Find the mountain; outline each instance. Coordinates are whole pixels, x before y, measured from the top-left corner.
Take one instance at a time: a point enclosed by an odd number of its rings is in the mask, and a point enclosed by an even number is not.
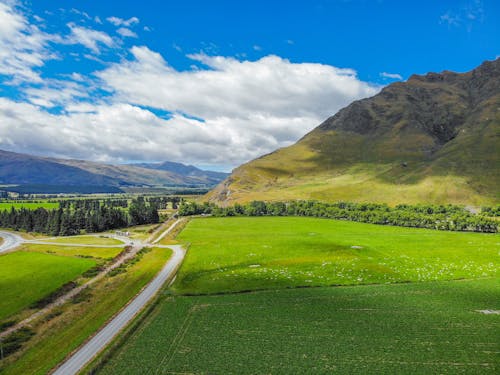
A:
[[[315,199],[327,201],[345,200],[395,203],[449,203],[479,205],[499,202],[500,171],[499,166],[500,140],[500,59],[485,62],[477,68],[467,73],[442,72],[411,76],[406,82],[393,83],[371,98],[356,101],[329,118],[295,144],[278,150],[241,166],[207,196],[209,200],[223,204],[256,200]]]
[[[0,150],[0,184],[37,184],[60,185],[114,185],[116,181],[108,176],[96,174],[90,172],[74,166],[66,165],[55,160],[28,155],[4,151]]]
[[[216,172],[207,172],[205,176],[200,169],[198,175],[191,173],[184,173],[180,165],[176,172],[168,170],[146,168],[135,165],[112,165],[80,160],[60,159],[41,157],[5,151],[0,150],[0,184],[67,186],[81,186],[120,187],[143,186],[149,187],[193,185],[200,186],[211,186],[221,181],[226,175],[220,175]]]
[[[228,173],[219,172],[202,170],[196,167],[191,165],[187,165],[180,163],[167,161],[162,163],[148,163],[132,164],[138,167],[149,169],[166,171],[181,175],[187,177],[200,178],[205,180],[213,184],[216,184],[228,177]]]

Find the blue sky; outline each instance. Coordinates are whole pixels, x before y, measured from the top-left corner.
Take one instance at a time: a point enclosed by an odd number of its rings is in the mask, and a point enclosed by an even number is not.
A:
[[[106,1],[46,0],[28,1],[0,0],[0,149],[61,157],[73,157],[112,162],[172,160],[225,170],[280,147],[291,144],[326,118],[354,100],[373,95],[386,84],[430,71],[467,71],[500,55],[500,2],[496,1],[281,1]]]

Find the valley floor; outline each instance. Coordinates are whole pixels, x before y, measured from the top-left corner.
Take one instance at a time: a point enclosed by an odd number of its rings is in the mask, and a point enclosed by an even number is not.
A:
[[[94,366],[98,374],[244,374],[267,373],[272,374],[387,373],[410,374],[453,373],[482,374],[498,372],[500,364],[500,322],[499,235],[447,232],[297,217],[256,217],[250,218],[209,218],[192,220],[176,239],[190,245],[186,259],[173,286],[165,291],[153,309]]]

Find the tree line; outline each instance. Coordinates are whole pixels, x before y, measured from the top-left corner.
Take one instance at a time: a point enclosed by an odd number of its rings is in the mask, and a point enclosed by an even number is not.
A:
[[[244,205],[237,204],[227,207],[220,207],[211,203],[183,202],[179,208],[179,216],[200,215],[209,215],[221,217],[228,216],[304,216],[346,220],[368,223],[409,227],[425,228],[443,230],[485,232],[494,233],[498,231],[498,221],[489,217],[488,213],[478,214],[471,213],[463,207],[455,205],[410,205],[404,204],[391,207],[385,204],[344,202],[330,203],[311,201],[268,202],[254,201]]]
[[[60,201],[59,209],[46,209],[41,207],[33,210],[23,208],[17,209],[13,207],[9,210],[0,211],[0,227],[31,232],[36,232],[56,236],[63,236],[79,234],[83,231],[88,233],[105,231],[134,225],[159,223],[158,207],[152,202],[147,202],[142,196],[127,202],[128,210],[121,206],[117,206],[111,201],[87,200],[70,200]]]

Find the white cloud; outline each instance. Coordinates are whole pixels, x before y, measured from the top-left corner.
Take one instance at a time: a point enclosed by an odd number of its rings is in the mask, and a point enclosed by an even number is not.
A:
[[[70,35],[66,39],[66,43],[71,44],[80,44],[86,47],[96,54],[100,53],[99,45],[104,45],[108,47],[115,47],[115,42],[109,35],[104,32],[91,29],[79,26],[73,23],[68,23],[67,25],[71,31]]]
[[[379,74],[381,77],[386,78],[393,79],[402,80],[403,78],[400,74],[394,73],[383,72]]]
[[[52,108],[56,106],[65,106],[71,104],[77,99],[86,98],[89,96],[87,88],[76,82],[61,80],[45,80],[43,86],[39,88],[35,88],[31,87],[24,90],[24,93],[30,102],[41,107]],[[82,78],[77,75],[72,74],[74,78]]]
[[[253,48],[255,51],[261,51],[262,49],[262,47],[258,45],[254,45]]]
[[[175,112],[187,113],[203,119],[224,116],[235,118],[246,118],[252,115],[263,115],[291,117],[304,116],[313,116],[319,120],[332,114],[355,99],[372,95],[377,91],[375,87],[359,80],[353,70],[337,68],[329,65],[306,63],[295,64],[272,54],[255,61],[240,61],[233,58],[218,56],[208,56],[203,54],[189,55],[190,58],[208,67],[208,69],[185,71],[177,71],[168,65],[161,55],[145,47],[134,47],[130,50],[135,59],[112,65],[109,69],[97,73],[109,90],[113,91],[120,100],[127,102]]]
[[[440,23],[448,25],[448,27],[460,27],[462,26],[466,28],[468,32],[471,32],[473,27],[474,23],[479,22],[483,22],[484,16],[484,8],[482,0],[470,0],[462,5],[453,9],[448,10],[447,12],[440,16]]]
[[[14,149],[19,152],[26,152],[59,157],[72,157],[104,161],[153,160],[172,160],[219,165],[234,165],[276,148],[282,144],[278,138],[268,136],[265,131],[270,126],[275,129],[275,133],[289,137],[290,130],[295,130],[295,138],[303,134],[299,129],[313,119],[293,119],[291,123],[285,119],[256,116],[243,120],[222,117],[203,123],[177,115],[168,120],[159,118],[149,111],[129,104],[98,105],[82,104],[68,106],[68,114],[55,115],[45,112],[35,105],[14,102],[8,99],[0,98],[0,117],[4,126],[0,127],[0,148]],[[255,129],[245,129],[251,121],[254,125]]]
[[[446,24],[450,26],[457,26],[460,24],[461,20],[459,16],[455,15],[450,12],[448,12],[440,16],[440,22]]]
[[[127,28],[121,27],[118,30],[117,28],[117,33],[123,36],[124,37],[130,37],[137,38],[137,34],[131,30]]]
[[[33,82],[42,82],[39,74],[35,69],[39,68],[44,65],[45,61],[56,57],[48,50],[47,46],[50,41],[56,39],[52,36],[43,32],[37,27],[29,23],[25,16],[16,10],[14,6],[0,2],[0,75],[6,75],[11,76],[14,82],[24,81]]]
[[[379,89],[357,79],[355,71],[319,64],[295,64],[276,56],[268,56],[256,61],[241,61],[223,56],[191,55],[191,59],[207,67],[199,70],[178,71],[167,64],[161,55],[145,47],[134,47],[130,50],[134,59],[115,64],[98,74],[107,89],[113,92],[112,104],[92,104],[73,101],[79,86],[65,87],[59,95],[48,92],[37,96],[37,91],[31,92],[34,105],[4,100],[0,103],[0,121],[13,131],[0,131],[0,148],[15,144],[18,151],[33,151],[54,156],[67,156],[107,161],[146,160],[172,160],[209,165],[236,165],[294,142],[330,115],[353,100],[374,94]],[[44,112],[39,106],[65,102],[66,113],[55,115]],[[154,114],[155,108],[173,113],[171,119],[162,119]],[[34,139],[26,136],[28,127],[35,134],[42,134]],[[48,103],[40,103],[37,99],[46,99]]]
[[[128,27],[133,25],[139,23],[139,19],[136,17],[131,17],[131,18],[127,20],[117,17],[111,16],[113,17],[110,17],[106,18],[107,21],[116,26],[123,26]]]

